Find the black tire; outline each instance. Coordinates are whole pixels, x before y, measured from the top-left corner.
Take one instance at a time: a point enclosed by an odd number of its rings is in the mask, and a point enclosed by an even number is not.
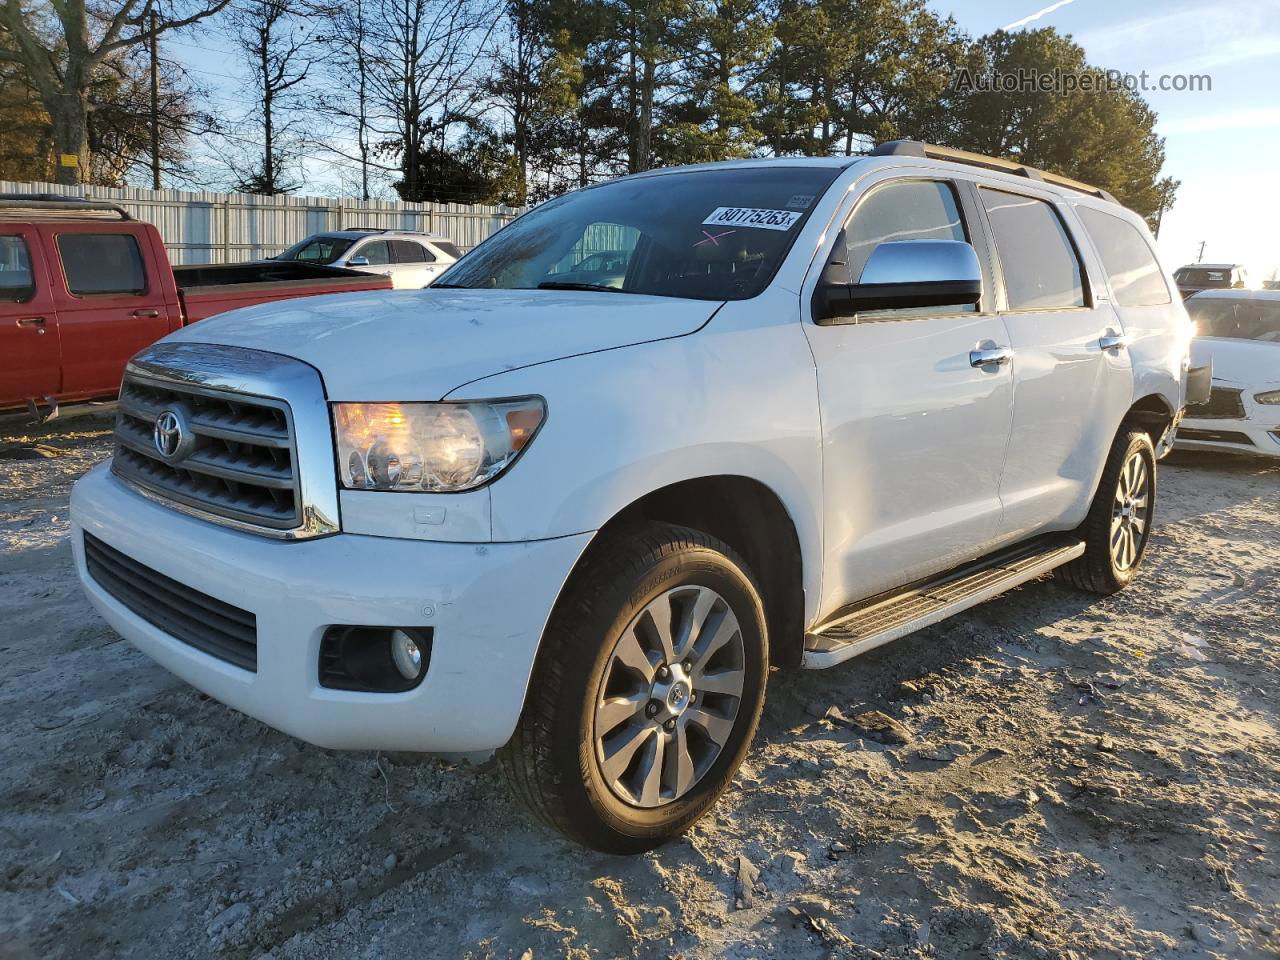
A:
[[[542,641],[519,722],[511,741],[498,752],[500,766],[512,788],[537,817],[572,840],[608,853],[632,854],[651,849],[681,834],[710,808],[728,786],[747,753],[762,712],[768,668],[767,631],[762,601],[744,562],[727,544],[702,532],[666,523],[647,523],[618,530],[593,543],[558,602]],[[650,603],[687,584],[692,591],[703,588],[717,593],[738,620],[733,648],[741,653],[743,684],[734,719],[719,750],[687,793],[651,808],[626,803],[602,775],[595,732],[596,703],[604,691],[616,644]],[[706,694],[698,701],[704,711],[717,697]]]
[[[1150,436],[1144,431],[1125,426],[1114,440],[1087,518],[1077,531],[1086,544],[1085,554],[1057,569],[1057,577],[1080,590],[1100,595],[1117,593],[1133,581],[1144,557],[1155,515],[1157,488],[1157,461]],[[1123,482],[1122,473],[1136,456],[1145,464],[1147,505],[1141,531],[1132,542],[1132,560],[1126,564],[1119,561],[1113,543],[1117,519],[1117,498]]]

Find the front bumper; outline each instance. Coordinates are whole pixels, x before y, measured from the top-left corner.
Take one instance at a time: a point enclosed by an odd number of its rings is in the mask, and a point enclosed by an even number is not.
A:
[[[506,742],[516,726],[541,634],[560,590],[592,534],[521,543],[475,544],[429,542],[347,534],[297,542],[278,541],[217,526],[160,505],[126,487],[104,464],[90,471],[74,487],[71,506],[73,551],[79,577],[92,603],[112,627],[164,667],[211,696],[275,728],[315,744],[329,748],[459,752],[495,749]],[[257,671],[243,670],[175,639],[131,612],[88,575],[84,559],[83,530],[139,562],[194,589],[257,615]],[[434,637],[428,673],[419,687],[405,693],[372,694],[329,689],[319,686],[319,648],[324,629],[333,624],[434,627]]]
[[[1272,406],[1275,415],[1269,420],[1210,418],[1185,418],[1179,426],[1174,445],[1177,450],[1226,452],[1276,457],[1280,457],[1280,408]],[[1262,406],[1254,404],[1254,408]]]

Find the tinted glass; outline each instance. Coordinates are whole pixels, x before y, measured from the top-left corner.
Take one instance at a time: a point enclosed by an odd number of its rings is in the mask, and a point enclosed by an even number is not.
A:
[[[1175,277],[1178,283],[1191,286],[1211,288],[1228,288],[1232,286],[1233,280],[1233,271],[1226,269],[1218,269],[1193,267],[1191,268],[1182,268],[1176,272]]]
[[[77,234],[59,235],[57,242],[69,291],[76,295],[144,293],[147,285],[141,254],[135,237],[127,234]]]
[[[987,211],[1003,272],[1010,310],[1032,310],[1079,307],[1085,304],[1080,265],[1068,235],[1056,211],[1045,201],[981,187],[980,192]]]
[[[447,241],[432,241],[435,247],[446,255],[455,259],[461,258],[462,253],[456,245]]]
[[[1280,300],[1193,296],[1185,302],[1199,336],[1251,340],[1280,343]]]
[[[398,240],[391,240],[390,244],[397,263],[418,263],[434,261],[434,256],[420,244],[412,241]]]
[[[1171,303],[1171,296],[1151,248],[1138,229],[1124,220],[1090,208],[1078,207],[1077,210],[1096,246],[1107,271],[1116,303],[1121,306],[1143,306]]]
[[[593,253],[617,250],[628,252],[628,263],[620,283],[597,284],[620,292],[714,300],[743,299],[757,295],[768,284],[818,198],[839,172],[833,167],[778,166],[680,172],[616,181],[572,193],[541,205],[492,236],[443,274],[435,285],[511,289],[529,289],[549,285],[596,285],[598,281],[577,279],[572,273],[573,266]]]
[[[362,257],[367,258],[369,265],[386,265],[392,263],[388,242],[379,240],[363,244],[352,253],[352,259]]]
[[[615,289],[622,288],[633,255],[641,239],[641,233],[635,228],[616,223],[600,222],[587,226],[578,241],[547,273],[547,281],[562,283],[572,282],[609,287]]]
[[[323,264],[330,264],[341,256],[355,241],[345,237],[318,235],[302,241],[278,255],[275,259],[307,262]]]
[[[913,240],[967,240],[953,188],[947,183],[930,181],[900,181],[887,184],[877,188],[860,202],[846,230],[850,276],[857,283],[874,247],[883,242]]]
[[[15,236],[0,236],[0,302],[24,302],[31,299],[34,294],[34,284],[28,249],[23,238]]]

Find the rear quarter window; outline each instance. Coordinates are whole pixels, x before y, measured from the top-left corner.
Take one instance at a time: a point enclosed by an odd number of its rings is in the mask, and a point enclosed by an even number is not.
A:
[[[82,296],[110,294],[141,294],[147,290],[146,273],[137,240],[133,235],[120,233],[104,234],[75,233],[57,236],[57,244],[68,289],[73,295]]]
[[[1076,207],[1098,251],[1108,275],[1116,305],[1130,307],[1167,304],[1171,302],[1171,296],[1154,254],[1147,241],[1136,227],[1122,219],[1092,208]]]
[[[1002,269],[1010,311],[1023,311],[1076,308],[1085,306],[1081,267],[1071,239],[1056,210],[1048,203],[1039,199],[983,187],[979,190],[990,223]]]

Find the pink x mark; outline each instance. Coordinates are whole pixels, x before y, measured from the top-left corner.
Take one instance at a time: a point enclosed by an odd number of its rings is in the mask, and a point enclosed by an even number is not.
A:
[[[713,235],[705,230],[701,230],[706,239],[696,242],[694,246],[698,246],[703,245],[709,242],[718,247],[718,239],[719,239],[737,232],[734,230],[729,230]]]

